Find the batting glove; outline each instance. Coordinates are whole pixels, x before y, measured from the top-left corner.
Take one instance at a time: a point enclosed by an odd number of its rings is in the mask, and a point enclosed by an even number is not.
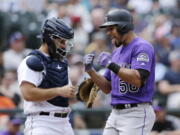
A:
[[[108,66],[111,62],[111,54],[107,52],[103,52],[99,55],[98,60],[98,64],[104,67],[108,67]]]
[[[93,63],[95,55],[95,52],[88,54],[84,56],[84,60],[85,70],[86,72],[92,69],[93,67]]]

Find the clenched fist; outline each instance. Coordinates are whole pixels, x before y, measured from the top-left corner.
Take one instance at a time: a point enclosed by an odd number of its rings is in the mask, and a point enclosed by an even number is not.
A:
[[[107,52],[102,52],[98,57],[98,64],[104,67],[107,67],[111,62],[111,54]]]
[[[95,56],[95,52],[85,55],[84,60],[85,67],[85,71],[88,71],[92,69],[93,65],[94,58]]]

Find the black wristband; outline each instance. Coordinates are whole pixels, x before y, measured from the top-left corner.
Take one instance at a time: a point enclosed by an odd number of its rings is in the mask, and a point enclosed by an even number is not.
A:
[[[115,74],[119,74],[118,73],[121,67],[117,64],[113,62],[112,62],[106,67],[115,73]]]

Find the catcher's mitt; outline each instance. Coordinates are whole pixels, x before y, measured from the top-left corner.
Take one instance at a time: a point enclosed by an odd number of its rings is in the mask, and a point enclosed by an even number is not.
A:
[[[99,91],[99,87],[96,85],[94,83],[91,79],[88,79],[84,81],[79,85],[77,96],[77,100],[78,99],[83,102],[85,102],[86,106],[89,108],[91,108],[96,96],[98,91]]]

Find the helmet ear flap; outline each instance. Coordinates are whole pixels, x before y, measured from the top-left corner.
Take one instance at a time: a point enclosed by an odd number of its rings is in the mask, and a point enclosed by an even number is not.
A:
[[[122,35],[130,31],[131,30],[133,30],[133,25],[129,24],[124,24],[126,25],[117,25],[117,29],[118,33],[120,33]]]
[[[122,35],[128,32],[129,30],[127,26],[128,25],[118,25],[117,28],[118,33]]]

